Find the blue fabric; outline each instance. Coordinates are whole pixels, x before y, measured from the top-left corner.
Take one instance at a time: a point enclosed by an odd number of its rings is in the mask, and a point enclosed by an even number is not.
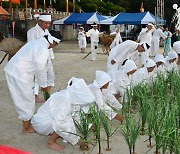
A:
[[[119,14],[113,21],[113,24],[133,24],[131,25],[141,24],[142,20],[146,15],[148,12],[138,13],[122,13],[124,12],[120,13]],[[151,17],[155,19],[157,24],[161,23],[165,23],[165,20],[159,18],[150,13],[151,16],[153,16]],[[147,23],[149,22],[148,20]]]
[[[69,16],[64,22],[64,24],[74,24],[72,23],[86,24],[88,20],[89,19],[93,16],[95,12],[91,12],[93,13],[74,13]],[[100,20],[106,19],[106,18],[102,16],[97,13],[96,12],[97,19]]]
[[[121,13],[117,16],[113,22],[113,24],[134,24],[132,25],[137,24],[141,24],[141,21],[144,17],[146,13],[146,12],[142,13]]]

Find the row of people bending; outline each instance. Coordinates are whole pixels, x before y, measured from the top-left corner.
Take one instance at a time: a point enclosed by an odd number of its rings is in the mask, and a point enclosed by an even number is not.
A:
[[[154,61],[151,59],[148,60],[143,68],[137,69],[137,66],[133,60],[126,60],[121,68],[113,73],[109,75],[105,72],[101,71],[96,71],[96,78],[92,84],[87,85],[83,79],[72,77],[69,81],[66,89],[56,93],[52,94],[50,98],[41,106],[37,112],[33,117],[31,121],[33,127],[37,133],[44,135],[51,135],[48,140],[47,147],[57,150],[62,150],[64,147],[55,141],[60,137],[64,140],[74,145],[79,143],[79,137],[73,134],[77,133],[73,119],[79,121],[80,117],[79,112],[81,108],[87,114],[90,104],[94,103],[105,113],[107,117],[111,120],[115,118],[121,122],[123,121],[123,117],[121,114],[117,114],[113,109],[114,108],[117,110],[121,111],[122,105],[115,96],[116,95],[124,96],[126,88],[134,86],[142,82],[148,82],[152,79],[155,78],[157,73],[165,73],[175,69],[177,70],[176,60],[177,56],[176,52],[171,51],[165,59],[162,54],[156,54]]]

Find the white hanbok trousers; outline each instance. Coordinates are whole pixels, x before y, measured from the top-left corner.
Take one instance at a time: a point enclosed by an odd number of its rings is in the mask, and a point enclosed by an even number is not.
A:
[[[91,60],[96,60],[97,53],[98,43],[99,42],[91,42]]]
[[[34,114],[35,108],[35,102],[33,90],[32,85],[33,83],[28,84],[21,81],[6,73],[5,72],[7,82],[9,89],[12,100],[17,113],[18,113],[19,117],[20,120],[27,121],[31,119]]]
[[[151,43],[150,57],[151,56],[155,56],[159,51],[159,38],[157,37],[153,37]]]

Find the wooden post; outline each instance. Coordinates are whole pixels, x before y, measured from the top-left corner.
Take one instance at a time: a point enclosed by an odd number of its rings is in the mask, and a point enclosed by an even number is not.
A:
[[[66,10],[67,14],[69,11],[68,4],[68,0],[66,0]]]
[[[46,0],[44,0],[44,10],[46,10]]]
[[[34,0],[34,9],[37,10],[37,0]]]
[[[0,0],[0,6],[2,6],[2,0]]]
[[[52,8],[52,0],[50,0],[50,8]]]
[[[73,13],[75,13],[75,0],[73,0]]]
[[[26,10],[28,7],[28,0],[26,0],[25,4]]]
[[[13,1],[9,0],[9,12],[11,16],[12,14],[12,2]]]

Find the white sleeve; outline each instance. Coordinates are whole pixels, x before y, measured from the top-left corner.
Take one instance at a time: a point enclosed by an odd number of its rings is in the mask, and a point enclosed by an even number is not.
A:
[[[162,38],[165,39],[168,37],[164,34],[162,30],[158,32],[161,32],[159,33]]]
[[[95,95],[96,99],[96,104],[98,105],[99,109],[103,111],[107,117],[111,120],[116,116],[116,114],[111,107],[106,104],[106,102],[104,102],[102,93],[99,91],[100,92],[96,92],[96,97]]]
[[[117,100],[113,94],[112,94],[107,90],[104,92],[103,93],[106,98],[108,104],[117,110],[121,110],[122,108],[122,104]]]
[[[49,53],[48,49],[41,49],[44,50],[48,50],[43,52],[44,53],[40,52],[39,52],[37,57],[35,61],[35,76],[39,85],[44,88],[48,86],[48,79],[47,75],[48,63],[49,54],[48,51]]]

